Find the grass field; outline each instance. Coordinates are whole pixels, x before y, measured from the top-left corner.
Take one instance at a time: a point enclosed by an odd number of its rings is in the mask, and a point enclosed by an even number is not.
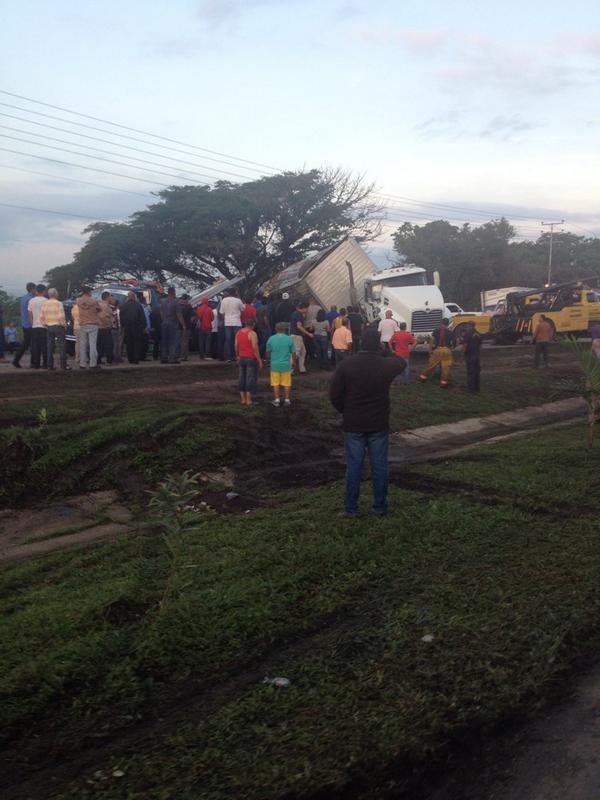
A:
[[[394,513],[385,519],[340,519],[341,485],[271,494],[266,507],[245,515],[199,515],[196,531],[189,534],[184,589],[165,609],[158,606],[170,564],[159,531],[91,550],[63,553],[4,570],[0,576],[3,677],[0,692],[5,759],[18,768],[2,789],[5,797],[102,798],[106,800],[201,800],[342,797],[381,798],[393,792],[416,798],[430,776],[454,761],[473,741],[540,706],[556,693],[570,668],[598,642],[600,599],[600,553],[595,498],[600,488],[600,451],[585,451],[583,427],[571,426],[465,452],[447,465],[417,465],[399,476],[391,497]],[[282,690],[263,683],[264,676],[289,677],[292,686]]]

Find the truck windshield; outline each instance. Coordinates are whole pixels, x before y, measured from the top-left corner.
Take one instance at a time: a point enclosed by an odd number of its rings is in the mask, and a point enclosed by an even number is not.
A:
[[[427,277],[425,272],[421,273],[417,273],[404,275],[399,275],[391,277],[385,279],[384,283],[386,287],[395,288],[413,286],[418,286],[427,285]]]

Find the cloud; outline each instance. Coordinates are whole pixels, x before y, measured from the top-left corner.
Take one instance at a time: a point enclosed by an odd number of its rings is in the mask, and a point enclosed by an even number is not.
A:
[[[525,132],[544,126],[539,122],[534,122],[524,119],[520,114],[504,115],[496,115],[482,125],[481,122],[469,122],[469,113],[454,110],[434,115],[413,126],[413,130],[421,140],[430,140],[442,137],[445,141],[455,141],[459,139],[470,138],[495,139],[502,141],[513,141]]]
[[[517,134],[537,128],[542,127],[542,123],[536,123],[525,120],[518,114],[507,116],[499,115],[492,118],[479,133],[480,138],[499,138],[504,141],[509,141]]]
[[[600,56],[600,32],[563,34],[551,42],[546,41],[524,47],[483,34],[433,29],[427,30],[397,29],[380,26],[356,26],[352,31],[353,39],[366,45],[395,49],[417,55],[436,57],[432,67],[426,75],[444,92],[453,91],[464,93],[467,89],[471,93],[493,90],[509,95],[554,94],[579,86],[583,86],[595,80],[595,71],[589,64],[585,66],[577,62],[577,56]]]
[[[430,53],[440,51],[448,42],[449,34],[443,31],[433,30],[420,30],[404,29],[396,30],[378,27],[361,26],[354,28],[352,35],[354,39],[370,44],[381,46],[394,46],[405,49],[413,53]]]
[[[564,32],[557,37],[548,49],[551,54],[562,56],[586,56],[600,57],[600,32],[575,33],[570,33]]]

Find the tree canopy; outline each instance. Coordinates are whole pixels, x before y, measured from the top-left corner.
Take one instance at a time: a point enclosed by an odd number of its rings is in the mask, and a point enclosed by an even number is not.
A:
[[[502,218],[477,226],[466,225],[456,226],[442,219],[422,225],[416,225],[406,222],[393,234],[394,248],[398,256],[425,268],[439,271],[443,296],[468,308],[477,308],[481,290],[517,285],[536,287],[544,285],[547,279],[549,243],[549,234],[545,233],[535,241],[514,242],[515,230],[506,219]],[[566,233],[554,233],[552,282],[563,282],[596,276],[600,277],[600,240]]]
[[[157,193],[159,201],[136,213],[125,223],[96,223],[88,227],[89,239],[70,264],[54,268],[46,274],[46,280],[64,291],[76,289],[85,283],[130,278],[168,280],[176,279],[202,288],[218,279],[243,275],[247,288],[254,288],[270,278],[278,270],[351,234],[361,241],[373,240],[380,234],[380,205],[370,199],[374,186],[340,169],[284,173],[241,184],[223,181],[211,186],[174,186]]]

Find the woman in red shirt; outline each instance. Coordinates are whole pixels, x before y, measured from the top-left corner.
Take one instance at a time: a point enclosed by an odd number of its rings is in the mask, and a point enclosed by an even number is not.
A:
[[[236,334],[235,345],[235,352],[239,368],[239,390],[242,405],[252,405],[252,396],[257,392],[257,384],[258,368],[262,368],[263,365],[259,350],[258,336],[254,330],[255,324],[255,317],[250,316],[245,320],[244,327]]]

